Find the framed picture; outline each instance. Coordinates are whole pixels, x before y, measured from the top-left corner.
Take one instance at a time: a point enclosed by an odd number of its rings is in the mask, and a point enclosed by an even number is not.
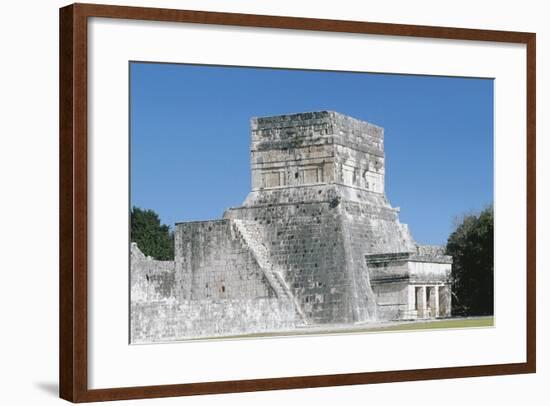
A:
[[[75,4],[60,9],[60,397],[75,402],[145,398],[528,373],[536,372],[535,279],[535,33],[528,33],[85,4]]]

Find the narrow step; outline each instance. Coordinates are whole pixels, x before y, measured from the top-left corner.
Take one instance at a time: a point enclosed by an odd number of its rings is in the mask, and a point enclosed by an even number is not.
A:
[[[236,233],[248,248],[256,260],[258,264],[263,271],[266,278],[276,293],[277,297],[289,299],[293,302],[296,311],[304,323],[307,323],[307,319],[300,306],[283,277],[283,273],[271,262],[269,252],[266,246],[261,240],[261,234],[256,225],[248,221],[235,219],[233,221]]]

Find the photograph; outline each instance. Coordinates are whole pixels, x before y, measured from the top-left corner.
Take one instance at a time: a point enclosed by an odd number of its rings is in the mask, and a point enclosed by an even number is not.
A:
[[[146,344],[193,340],[332,334],[358,334],[457,328],[490,328],[494,326],[493,202],[494,176],[493,143],[494,79],[484,78],[147,62],[129,61],[129,277],[129,344]]]
[[[543,237],[550,234],[550,216],[542,215],[550,198],[550,145],[539,99],[550,99],[550,80],[540,80],[550,62],[550,26],[543,2],[455,2],[454,6],[433,0],[382,2],[309,2],[302,0],[186,0],[71,3],[57,0],[3,3],[2,117],[0,121],[3,206],[2,323],[0,365],[4,378],[2,404],[52,406],[66,404],[216,406],[345,406],[369,404],[414,406],[547,405],[550,357],[540,336],[549,336],[550,280],[542,275],[550,259]]]

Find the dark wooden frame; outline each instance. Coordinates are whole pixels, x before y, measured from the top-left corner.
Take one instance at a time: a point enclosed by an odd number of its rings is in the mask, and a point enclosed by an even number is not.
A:
[[[536,369],[536,165],[535,157],[536,97],[536,35],[532,33],[346,21],[163,9],[84,4],[75,4],[60,9],[60,280],[60,377],[60,397],[73,402],[100,401],[253,391],[331,386],[513,374],[534,373]],[[527,90],[526,108],[527,116],[527,276],[527,297],[526,362],[522,363],[326,375],[183,384],[88,390],[87,379],[87,153],[87,23],[89,17],[98,17],[254,27],[261,27],[430,38],[501,42],[527,44]]]

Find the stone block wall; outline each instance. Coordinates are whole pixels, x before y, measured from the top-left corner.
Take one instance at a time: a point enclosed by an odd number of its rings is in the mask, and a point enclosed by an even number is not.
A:
[[[243,206],[226,211],[223,217],[243,219],[257,222],[263,228],[262,241],[269,249],[272,258],[284,271],[284,276],[310,323],[338,323],[367,322],[377,318],[375,296],[371,288],[369,270],[365,261],[365,253],[388,252],[411,252],[415,245],[407,227],[398,221],[397,211],[390,206],[383,195],[333,184],[274,190],[254,191],[248,196]]]
[[[383,144],[384,136],[383,128],[361,120],[332,111],[320,111],[265,117],[253,118],[251,122],[252,138],[252,150],[292,149],[308,144],[325,143],[319,140],[327,140],[331,143],[348,146],[352,148],[364,150],[379,156],[383,156],[384,152]]]
[[[202,300],[267,298],[275,297],[275,293],[269,282],[264,276],[264,272],[257,262],[248,246],[236,232],[230,220],[207,221],[191,222],[177,224],[175,229],[176,295],[180,300]]]
[[[323,111],[319,112],[257,118],[252,120],[251,166],[252,178],[252,189],[257,190],[305,185],[337,183],[378,193],[384,193],[384,171],[383,128],[333,112]]]
[[[276,297],[273,290],[247,247],[243,246],[243,242],[232,229],[230,221],[194,223],[192,227],[184,227],[190,234],[176,233],[183,245],[183,236],[201,247],[194,257],[188,257],[195,268],[187,282],[196,284],[188,289],[186,299],[181,294],[181,287],[176,282],[182,283],[182,277],[177,275],[176,269],[183,270],[181,256],[176,256],[180,261],[158,261],[144,255],[134,242],[131,246],[130,340],[132,344],[168,341],[207,337],[220,337],[243,334],[292,330],[299,322],[294,302],[289,298]],[[176,251],[181,252],[182,244]],[[210,241],[211,245],[203,242]]]
[[[431,262],[425,261],[420,261],[417,259],[413,259],[408,262],[409,273],[411,282],[428,284],[443,283],[450,283],[450,277],[452,264],[446,263]]]
[[[409,318],[409,283],[405,280],[399,281],[372,282],[373,290],[376,296],[377,308],[377,315],[380,320],[398,320],[404,318]]]
[[[441,246],[429,245],[417,245],[416,250],[412,253],[411,258],[423,262],[428,262],[441,263],[452,264],[452,257],[448,255],[445,255],[445,247]]]
[[[341,203],[343,213],[347,221],[346,228],[350,232],[363,261],[366,254],[409,252],[414,249],[415,244],[407,225],[400,223],[398,219],[396,210],[380,199],[374,196],[367,201],[359,203],[347,200]]]
[[[171,299],[143,302],[131,302],[131,344],[173,341],[189,339],[221,337],[228,337],[234,335],[266,332],[289,331],[296,327],[296,315],[293,303],[276,299],[227,299],[191,301]]]
[[[131,266],[130,279],[130,295],[131,301],[146,301],[159,300],[172,297],[174,295],[175,279],[175,265],[174,261],[160,261],[144,255],[139,248],[136,243],[131,243],[130,252],[130,262]]]
[[[329,200],[322,202],[301,202],[263,207],[234,209],[226,212],[225,216],[258,222],[262,230],[261,243],[265,244],[270,254],[271,261],[284,271],[284,277],[299,305],[311,324],[326,323],[346,323],[355,321],[353,314],[353,294],[354,284],[348,272],[342,229],[342,222],[337,210],[331,208]]]

